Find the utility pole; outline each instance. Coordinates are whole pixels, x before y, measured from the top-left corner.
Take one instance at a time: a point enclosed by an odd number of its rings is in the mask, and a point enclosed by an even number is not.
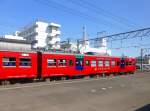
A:
[[[86,35],[87,37],[86,32],[86,28],[87,27],[83,26],[83,46],[86,46],[86,42],[87,38]]]
[[[79,50],[79,45],[80,43],[78,39],[77,41],[77,53],[81,52]]]
[[[143,70],[143,49],[141,47],[141,70]]]

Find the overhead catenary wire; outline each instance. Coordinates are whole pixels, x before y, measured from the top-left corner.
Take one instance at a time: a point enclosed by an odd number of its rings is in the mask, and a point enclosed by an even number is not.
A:
[[[94,38],[86,40],[86,41],[90,41],[98,39],[105,38],[109,39],[108,42],[110,41],[114,41],[126,39],[133,38],[141,37],[148,36],[150,35],[150,28],[142,28],[144,29],[140,29],[126,32],[115,34],[105,36],[98,38]],[[80,42],[83,42],[83,40],[80,40]]]
[[[133,25],[133,24],[134,23],[130,24],[126,22],[123,22],[125,21],[120,18],[119,20],[117,16],[116,18],[116,16],[111,14],[112,13],[109,13],[98,7],[95,6],[97,5],[91,4],[87,1],[82,0],[80,1],[71,0],[68,2],[72,2],[71,3],[83,8],[87,9],[88,10],[93,12],[91,13],[95,13],[99,16],[102,16],[107,18],[107,19],[115,21],[115,22],[120,24],[129,28],[129,27],[134,26],[136,26],[136,24]]]
[[[138,45],[133,45],[122,47],[115,47],[113,49],[113,47],[109,49],[116,50],[117,50],[129,48],[141,48],[143,46],[150,46],[150,44],[136,44]]]
[[[96,1],[94,2],[92,2],[84,0],[79,0],[81,1],[77,1],[80,2],[84,5],[89,6],[89,9],[91,6],[91,10],[92,9],[106,17],[110,18],[111,19],[115,20],[115,21],[125,25],[132,26],[140,26],[138,24],[132,21],[127,19],[127,18],[116,15],[118,14],[113,14],[112,12],[104,10],[104,9],[94,3],[96,3]],[[72,1],[76,1],[74,0],[69,0]]]
[[[96,24],[98,26],[102,25],[105,26],[113,26],[113,28],[119,29],[119,30],[124,28],[122,27],[112,23],[105,20],[103,20],[95,16],[92,16],[88,13],[82,12],[78,10],[68,6],[63,5],[61,2],[50,0],[43,0],[45,1],[41,0],[33,0],[37,3],[39,3],[51,8],[54,8],[62,12],[68,13],[73,15],[87,20],[91,22]]]

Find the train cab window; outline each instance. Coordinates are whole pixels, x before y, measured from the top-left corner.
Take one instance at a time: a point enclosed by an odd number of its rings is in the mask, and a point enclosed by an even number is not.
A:
[[[98,66],[102,67],[103,65],[103,61],[101,60],[99,61],[98,62]]]
[[[5,57],[1,60],[3,61],[3,66],[10,67],[15,67],[16,65],[16,58],[14,57]]]
[[[91,67],[96,67],[96,61],[91,61]]]
[[[61,66],[67,66],[67,61],[65,59],[61,59],[59,60],[58,61],[58,65]]]
[[[73,60],[69,60],[69,66],[73,66]]]
[[[116,62],[115,61],[111,61],[111,66],[115,66],[116,64]]]
[[[48,66],[52,67],[51,66],[53,67],[54,66],[55,68],[56,64],[56,59],[48,59],[47,62]]]
[[[110,66],[110,61],[106,60],[108,61],[105,61],[105,66]]]
[[[85,63],[86,66],[90,66],[90,61],[88,60],[86,60]]]
[[[20,62],[19,65],[24,67],[28,67],[31,66],[31,59],[29,58],[20,58]]]

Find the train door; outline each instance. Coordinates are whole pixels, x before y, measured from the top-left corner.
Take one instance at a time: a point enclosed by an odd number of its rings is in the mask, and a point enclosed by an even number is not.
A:
[[[83,60],[83,55],[76,55],[76,70],[83,70],[83,62],[84,58]]]
[[[121,69],[125,69],[125,65],[126,67],[125,63],[126,64],[125,62],[125,58],[121,58],[120,67]]]

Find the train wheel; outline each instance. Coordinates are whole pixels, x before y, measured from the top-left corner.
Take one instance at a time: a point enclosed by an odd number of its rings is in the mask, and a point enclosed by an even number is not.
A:
[[[94,76],[93,75],[89,75],[90,78],[94,78]]]
[[[53,81],[53,77],[51,77],[49,78],[50,82]]]
[[[1,80],[0,83],[0,85],[5,85],[5,84],[4,80]]]
[[[17,82],[13,79],[9,80],[10,84],[15,84]]]
[[[1,85],[5,85],[5,81],[3,79],[1,82]]]

